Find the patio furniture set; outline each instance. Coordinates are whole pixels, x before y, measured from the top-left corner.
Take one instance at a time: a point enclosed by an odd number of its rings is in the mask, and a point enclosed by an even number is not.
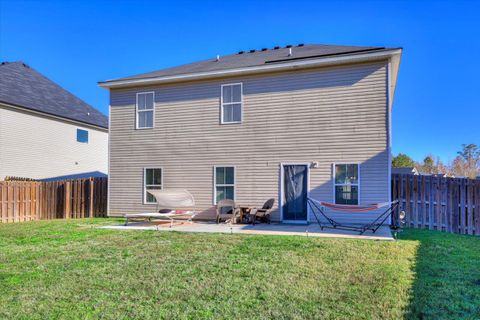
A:
[[[226,222],[237,223],[249,223],[253,225],[258,221],[270,223],[271,219],[270,216],[270,212],[273,207],[275,201],[272,197],[271,199],[267,200],[261,208],[250,206],[237,206],[233,200],[229,199],[224,199],[219,201],[217,205],[217,209],[216,220],[217,224],[221,222],[224,218]]]
[[[151,222],[153,220],[166,220],[170,222],[170,228],[175,221],[192,221],[197,214],[195,207],[195,200],[192,194],[186,190],[147,190],[155,199],[157,204],[157,208],[155,212],[138,213],[125,215],[125,226],[132,220],[146,220]],[[266,201],[264,205],[260,208],[248,206],[237,206],[234,200],[226,199],[218,201],[216,219],[217,224],[223,220],[230,223],[250,223],[254,225],[257,221],[270,223],[270,212],[273,207],[275,201],[273,198]]]

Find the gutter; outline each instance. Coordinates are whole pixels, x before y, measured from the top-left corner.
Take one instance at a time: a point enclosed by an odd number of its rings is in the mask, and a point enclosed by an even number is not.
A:
[[[108,132],[108,127],[106,127],[78,120],[71,118],[60,116],[55,114],[37,110],[30,108],[6,102],[0,101],[0,107],[8,108],[29,113],[42,116],[53,119],[65,121],[73,124],[91,128],[105,132]]]
[[[330,56],[321,58],[286,62],[249,67],[193,73],[137,79],[115,80],[102,81],[97,84],[101,87],[107,89],[122,88],[136,86],[141,86],[159,84],[206,79],[211,79],[229,76],[256,74],[280,71],[297,70],[324,66],[372,61],[375,60],[388,59],[395,55],[399,55],[403,52],[400,47],[395,49],[386,49],[382,51],[378,51],[356,54],[351,54],[339,56]]]

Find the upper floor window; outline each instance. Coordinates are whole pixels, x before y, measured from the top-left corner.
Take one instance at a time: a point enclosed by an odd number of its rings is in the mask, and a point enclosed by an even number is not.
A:
[[[87,130],[77,129],[77,142],[84,143],[88,143],[89,138],[88,136],[88,132]]]
[[[154,92],[144,92],[142,93],[137,93],[136,102],[136,129],[154,128],[154,113],[155,109],[154,102]]]
[[[235,84],[226,84],[221,86],[222,95],[221,96],[221,124],[234,123],[240,123],[242,120],[242,112],[243,94],[243,90],[242,83]]]
[[[358,205],[359,201],[359,164],[335,164],[334,167],[334,183],[335,203],[339,204]]]

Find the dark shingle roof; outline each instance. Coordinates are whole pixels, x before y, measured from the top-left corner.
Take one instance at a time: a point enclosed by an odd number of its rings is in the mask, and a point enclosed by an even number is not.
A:
[[[22,62],[5,62],[0,65],[0,102],[14,105],[28,109],[45,113],[102,127],[108,128],[108,121],[107,117],[94,108]]]
[[[290,61],[323,57],[345,54],[355,54],[374,51],[389,50],[383,47],[372,47],[348,46],[311,44],[297,45],[289,47],[288,46],[276,49],[267,49],[255,50],[255,52],[247,51],[239,53],[223,56],[218,60],[215,58],[192,63],[170,68],[107,81],[104,82],[140,79],[152,78],[185,74],[224,70],[265,65]],[[292,55],[288,56],[291,48]]]

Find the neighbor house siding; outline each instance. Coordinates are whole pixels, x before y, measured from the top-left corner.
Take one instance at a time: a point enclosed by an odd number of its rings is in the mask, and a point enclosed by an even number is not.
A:
[[[17,176],[38,179],[98,171],[106,174],[108,170],[108,136],[107,129],[99,130],[87,125],[75,124],[71,122],[16,109],[5,106],[0,106],[0,181],[7,176]],[[77,128],[89,131],[89,143],[77,143]]]
[[[163,188],[185,188],[193,193],[203,218],[213,218],[213,166],[232,165],[236,167],[236,200],[240,204],[261,206],[268,198],[275,198],[274,219],[280,219],[278,210],[280,162],[319,162],[319,166],[310,170],[310,195],[317,199],[333,201],[332,163],[337,162],[360,162],[361,189],[360,198],[362,203],[388,201],[388,178],[387,118],[387,61],[383,62],[324,68],[320,69],[176,84],[130,89],[116,89],[111,91],[110,166],[110,216],[153,211],[156,205],[142,205],[142,176],[144,167],[163,167]],[[220,102],[221,84],[243,82],[243,123],[220,125]],[[155,129],[135,131],[135,97],[138,92],[155,90]]]

